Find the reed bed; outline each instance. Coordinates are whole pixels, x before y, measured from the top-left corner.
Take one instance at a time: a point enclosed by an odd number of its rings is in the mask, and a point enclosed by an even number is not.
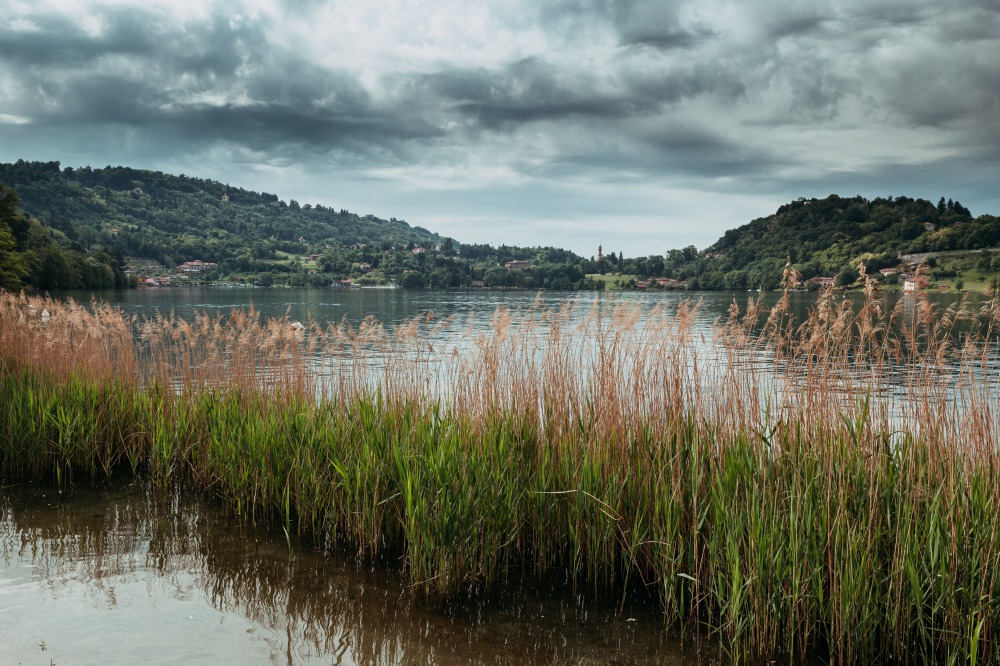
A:
[[[390,332],[377,322],[293,328],[286,317],[263,321],[252,309],[222,317],[131,319],[101,303],[81,304],[0,293],[0,475],[6,478],[54,477],[61,484],[127,467],[166,487],[177,479],[192,480],[224,499],[245,520],[277,520],[286,528],[353,545],[363,557],[400,555],[411,584],[435,596],[488,588],[514,575],[567,570],[575,584],[615,589],[638,584],[659,597],[666,622],[717,636],[736,659],[821,657],[831,662],[999,663],[1000,490],[997,451],[997,301],[974,308],[964,301],[938,312],[922,297],[902,299],[891,311],[871,292],[856,306],[824,294],[803,321],[792,318],[786,298],[770,309],[757,300],[734,307],[709,340],[694,327],[697,304],[647,310],[614,299],[599,301],[588,314],[539,304],[521,313],[498,309],[488,332],[460,335],[443,347],[435,327],[460,325],[422,317]]]

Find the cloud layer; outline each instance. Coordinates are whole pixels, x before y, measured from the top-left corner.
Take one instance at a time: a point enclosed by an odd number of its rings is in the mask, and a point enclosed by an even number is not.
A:
[[[14,2],[0,32],[0,159],[59,159],[68,164],[125,163],[213,177],[290,196],[403,218],[463,240],[563,245],[590,255],[597,243],[637,255],[692,243],[702,247],[730,228],[799,196],[901,194],[958,198],[975,213],[1000,213],[1000,9],[994,1],[944,3],[907,0],[801,2],[690,0],[559,0],[555,2],[327,2],[263,0],[245,3]]]

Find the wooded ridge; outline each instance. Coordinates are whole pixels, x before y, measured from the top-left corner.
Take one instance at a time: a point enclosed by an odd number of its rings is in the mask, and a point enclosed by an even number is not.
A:
[[[601,249],[589,259],[558,248],[463,244],[393,217],[388,220],[316,204],[306,204],[213,181],[125,167],[62,168],[59,162],[19,162],[0,165],[0,286],[10,289],[25,285],[40,289],[128,287],[139,279],[168,284],[172,280],[224,280],[261,285],[322,286],[396,285],[413,288],[495,287],[571,289],[599,289],[603,287],[732,290],[778,288],[789,260],[805,281],[823,277],[845,287],[857,282],[859,263],[870,273],[904,266],[902,255],[980,251],[1000,246],[1000,222],[992,215],[973,216],[961,203],[943,198],[937,202],[903,197],[799,199],[780,207],[775,213],[728,231],[704,251],[692,246],[634,259]],[[978,281],[1000,273],[1000,255],[984,253],[973,260]],[[944,277],[957,277],[960,266],[937,270]]]

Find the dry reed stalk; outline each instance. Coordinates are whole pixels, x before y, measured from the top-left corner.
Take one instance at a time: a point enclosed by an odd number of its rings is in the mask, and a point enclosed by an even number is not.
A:
[[[43,369],[65,379],[73,373],[94,380],[122,379],[133,380],[138,367],[132,342],[132,321],[106,304],[92,303],[89,309],[72,300],[65,303],[56,300],[0,291],[0,347],[3,351],[5,361],[14,369],[28,368]]]

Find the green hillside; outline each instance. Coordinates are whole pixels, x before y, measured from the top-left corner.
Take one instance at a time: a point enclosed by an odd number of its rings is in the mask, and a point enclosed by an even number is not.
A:
[[[59,162],[20,162],[0,165],[0,183],[16,189],[24,213],[63,233],[78,251],[86,251],[93,247],[113,249],[123,255],[155,260],[168,267],[194,259],[215,262],[242,256],[258,260],[279,257],[279,253],[304,254],[311,245],[345,246],[359,243],[371,245],[442,242],[442,237],[394,218],[389,220],[320,206],[281,201],[276,195],[254,192],[213,181],[122,167],[61,169]]]
[[[936,204],[926,200],[906,197],[866,199],[862,197],[846,198],[832,195],[824,199],[800,199],[780,207],[775,213],[729,231],[702,253],[692,248],[667,252],[664,268],[665,275],[687,280],[691,286],[704,289],[776,288],[780,281],[783,267],[789,258],[805,279],[823,276],[833,277],[843,274],[848,277],[859,261],[864,261],[869,271],[898,266],[900,253],[909,253],[983,249],[1000,245],[1000,220],[990,214],[975,218],[959,203],[942,199]]]
[[[59,163],[21,162],[0,165],[0,193],[7,211],[0,221],[0,288],[17,289],[23,286],[43,290],[116,287],[137,283],[160,286],[219,281],[270,286],[400,286],[410,288],[494,287],[501,288],[601,289],[604,284],[587,279],[578,255],[558,248],[464,245],[401,221],[278,199],[277,195],[254,192],[216,182],[122,167],[62,169]],[[512,261],[522,262],[517,269],[506,265]]]

